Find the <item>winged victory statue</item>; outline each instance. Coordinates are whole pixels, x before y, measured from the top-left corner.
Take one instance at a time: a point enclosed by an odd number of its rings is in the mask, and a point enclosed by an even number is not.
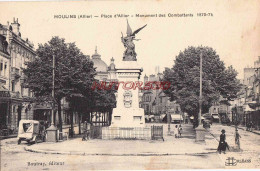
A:
[[[126,49],[124,53],[123,61],[137,61],[136,57],[137,55],[135,51],[135,45],[133,41],[136,40],[141,40],[139,39],[135,39],[135,35],[145,27],[146,27],[147,24],[142,27],[138,29],[133,32],[132,31],[132,30],[128,22],[128,19],[127,22],[127,30],[126,34],[128,34],[124,37],[122,32],[122,35],[121,40],[123,44]]]

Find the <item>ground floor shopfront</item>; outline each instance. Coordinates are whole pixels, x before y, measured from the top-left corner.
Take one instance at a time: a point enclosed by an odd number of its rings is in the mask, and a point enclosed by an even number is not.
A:
[[[247,122],[246,122],[247,124],[250,123],[252,127],[253,128],[257,130],[260,130],[260,110],[256,110],[258,111],[254,111],[246,113],[245,117],[246,117]]]
[[[6,95],[8,96],[3,97],[2,95],[0,98],[0,129],[3,130],[7,131],[9,133],[14,133],[17,131],[19,123],[20,120],[27,119],[33,119],[33,114],[32,105],[30,101],[25,101],[21,98],[16,97]]]
[[[241,107],[236,107],[232,112],[232,123],[234,124],[246,126],[253,126],[251,127],[259,131],[260,127],[260,110],[253,109],[250,111],[245,110]]]
[[[19,94],[15,95],[11,94],[8,90],[0,93],[0,127],[1,133],[8,134],[17,133],[18,128],[20,120],[36,120],[45,122],[47,127],[49,127],[52,121],[51,119],[52,113],[52,108],[50,104],[46,102],[40,104],[28,99],[20,98]],[[74,133],[77,134],[80,132],[79,125],[85,121],[92,124],[94,126],[109,126],[111,123],[111,112],[93,112],[83,113],[71,112],[68,108],[62,107],[61,114],[63,131],[68,132],[72,124],[75,126]],[[54,124],[58,127],[59,123],[59,119],[57,110],[55,110],[54,115]]]
[[[242,106],[237,106],[232,109],[231,119],[231,123],[235,125],[245,125],[246,123],[245,111],[244,110]]]

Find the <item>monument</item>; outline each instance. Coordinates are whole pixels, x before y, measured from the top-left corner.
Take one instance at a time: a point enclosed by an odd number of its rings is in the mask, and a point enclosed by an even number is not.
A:
[[[128,89],[121,85],[118,87],[117,98],[117,103],[116,108],[113,109],[112,116],[111,127],[117,127],[121,128],[128,127],[145,127],[144,109],[139,107],[139,88],[133,89],[134,88]],[[121,41],[126,49],[123,56],[123,60],[117,64],[117,78],[119,82],[125,82],[123,83],[129,82],[130,84],[134,82],[139,81],[142,69],[138,64],[136,57],[137,55],[135,51],[135,45],[133,41],[139,39],[135,39],[135,35],[145,27],[146,25],[140,28],[133,32],[127,20],[127,30],[125,38],[122,33]]]

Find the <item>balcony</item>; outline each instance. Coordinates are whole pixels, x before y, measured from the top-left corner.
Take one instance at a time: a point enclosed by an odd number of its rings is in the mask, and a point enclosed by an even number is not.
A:
[[[21,75],[20,79],[21,83],[24,83],[27,77],[23,74],[25,73],[21,73]]]
[[[20,98],[20,92],[10,92],[12,98]]]
[[[218,111],[219,114],[227,113],[227,106],[225,105],[220,105]]]
[[[19,69],[15,67],[11,67],[11,76],[12,80],[19,79],[20,77]]]

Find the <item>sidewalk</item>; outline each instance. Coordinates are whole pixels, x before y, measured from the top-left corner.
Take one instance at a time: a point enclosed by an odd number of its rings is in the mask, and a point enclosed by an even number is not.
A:
[[[0,140],[11,138],[13,138],[17,137],[17,134],[13,134],[5,136],[0,136]]]
[[[260,135],[260,130],[254,130],[250,131],[247,132],[250,132]],[[239,125],[238,128],[238,129],[242,129],[242,130],[246,131],[246,127],[244,126]],[[232,125],[230,126],[234,127],[236,126]]]
[[[195,143],[195,132],[192,127],[192,125],[183,125],[184,134],[182,138],[177,139],[172,136],[165,135],[165,141],[153,141],[131,140],[101,140],[95,139],[87,141],[82,141],[81,138],[77,138],[57,143],[41,143],[30,146],[25,147],[25,150],[33,152],[54,154],[79,155],[99,155],[122,156],[153,156],[176,155],[198,155],[212,153],[216,153],[218,142],[206,131],[206,141],[203,143]],[[172,128],[175,125],[171,125]],[[163,126],[167,126],[166,124]]]

